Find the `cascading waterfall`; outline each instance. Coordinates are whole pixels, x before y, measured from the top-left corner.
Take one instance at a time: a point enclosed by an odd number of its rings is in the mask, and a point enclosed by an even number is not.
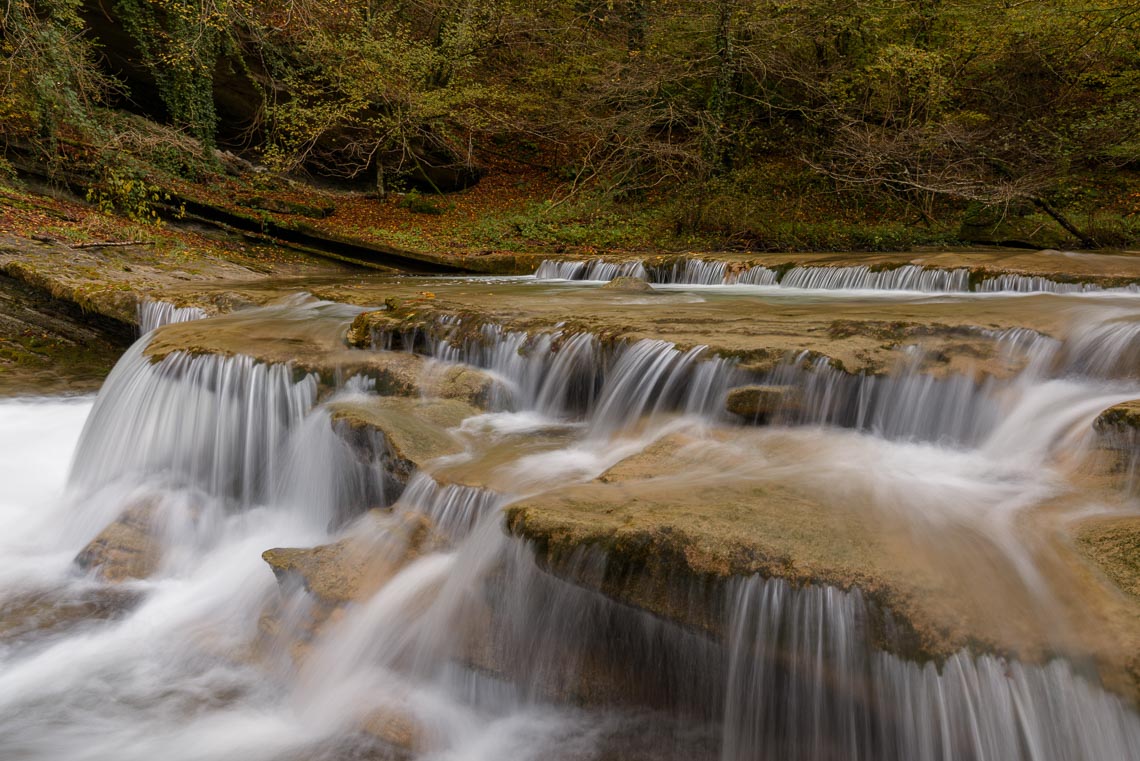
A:
[[[763,266],[757,265],[746,269],[742,272],[730,273],[725,282],[731,284],[765,286],[773,286],[779,284],[779,273],[776,271]]]
[[[725,262],[694,259],[684,259],[673,264],[671,268],[657,267],[649,269],[649,278],[650,282],[681,284],[708,285],[723,284],[726,280],[727,266]]]
[[[1092,320],[1080,324],[1060,347],[1056,361],[1061,372],[1098,378],[1140,379],[1140,322],[1132,315],[1122,315],[1106,320]]]
[[[534,276],[540,280],[563,280],[608,281],[618,277],[630,277],[645,279],[647,274],[644,264],[638,261],[628,262],[608,262],[596,259],[587,261],[560,261],[546,260],[541,263]]]
[[[1088,283],[1069,283],[1055,281],[1044,277],[1009,274],[983,280],[978,286],[977,291],[990,293],[999,292],[1013,292],[1026,293],[1039,292],[1063,294],[1068,293],[1093,293],[1098,292],[1121,293],[1140,293],[1140,286],[1134,284],[1108,288]]]
[[[682,411],[691,414],[717,417],[728,389],[736,377],[734,364],[728,359],[706,356],[705,346],[684,351],[669,342],[647,339],[607,346],[588,333],[541,333],[533,335],[520,331],[509,331],[496,324],[483,324],[477,336],[458,340],[449,336],[465,336],[462,322],[448,318],[444,323],[444,337],[433,339],[427,349],[430,356],[443,361],[462,363],[489,370],[503,382],[494,405],[501,409],[534,410],[551,417],[588,416],[604,432],[612,432],[651,412]]]
[[[776,415],[776,422],[795,425],[822,424],[873,432],[886,438],[937,441],[957,445],[975,444],[989,432],[999,417],[998,382],[991,379],[979,383],[967,376],[957,375],[939,378],[922,371],[922,352],[916,350],[910,360],[887,375],[850,374],[832,367],[826,358],[795,357],[771,371],[765,380],[770,385],[795,389],[794,394]]]
[[[205,318],[208,316],[205,311],[197,307],[177,307],[169,302],[146,299],[139,301],[138,310],[138,318],[140,333],[145,334],[159,327],[167,324],[188,322]]]
[[[767,758],[814,760],[828,758],[882,761],[943,761],[1105,759],[1136,758],[1140,753],[1140,718],[1116,698],[1090,685],[1062,662],[1032,667],[990,656],[954,655],[941,665],[915,663],[875,649],[869,641],[867,607],[861,595],[828,587],[792,588],[784,581],[753,578],[737,582],[730,605],[728,686],[722,761]]]
[[[437,529],[453,539],[458,540],[468,535],[480,521],[495,515],[507,500],[504,496],[487,489],[457,484],[440,485],[428,475],[418,472],[411,480],[396,506],[399,511],[418,513],[427,516]]]
[[[338,758],[405,751],[355,744],[372,712],[398,708],[424,727],[424,744],[403,755],[582,758],[621,757],[895,761],[1109,761],[1140,756],[1140,716],[1061,660],[1035,666],[962,652],[937,665],[902,658],[883,612],[856,592],[755,577],[685,589],[708,630],[690,629],[620,603],[599,591],[623,574],[600,550],[585,549],[555,567],[539,563],[533,546],[503,534],[501,510],[531,486],[512,494],[414,474],[380,525],[383,534],[410,516],[426,518],[434,539],[410,559],[378,541],[374,553],[392,552],[392,575],[372,596],[349,605],[322,631],[297,634],[309,652],[299,672],[288,665],[267,675],[243,659],[265,605],[279,594],[259,555],[270,547],[325,545],[342,537],[330,531],[368,507],[388,505],[395,497],[384,477],[383,440],[357,441],[330,420],[315,376],[248,358],[175,354],[152,362],[143,339],[124,355],[95,403],[77,448],[68,503],[50,518],[65,523],[93,492],[118,483],[186,498],[186,525],[170,529],[175,557],[151,578],[128,583],[134,606],[70,635],[54,632],[36,649],[0,652],[0,755],[36,759],[220,759]],[[473,333],[456,320],[442,326],[425,350],[437,360],[480,366],[500,378],[499,410],[533,410],[552,418],[582,420],[571,445],[544,456],[565,458],[574,446],[597,450],[640,435],[643,421],[674,412],[706,425],[718,422],[728,388],[749,380],[796,388],[799,398],[776,421],[846,426],[894,439],[916,439],[967,448],[993,460],[1015,452],[1038,469],[1076,422],[1133,393],[1137,324],[1122,316],[1085,323],[1063,341],[1020,330],[994,336],[1006,350],[1030,356],[1023,374],[1008,382],[926,376],[918,350],[892,377],[852,377],[801,356],[758,379],[706,351],[649,339],[608,344],[582,332],[528,334],[488,324]],[[50,566],[70,596],[99,583],[60,564],[83,546],[50,546],[32,561],[0,541],[0,550],[28,578]],[[862,287],[950,288],[955,274],[912,271],[885,279],[870,271],[844,274]],[[566,470],[544,472],[529,459],[529,484],[570,485]],[[376,389],[358,377],[337,392],[366,400]],[[716,269],[685,266],[678,276],[712,278]],[[286,606],[309,593],[286,588]],[[769,269],[754,276],[758,285],[776,281]],[[302,614],[286,618],[301,630]]]
[[[947,270],[933,270],[914,265],[906,265],[898,268],[876,271],[866,266],[840,267],[796,267],[788,271],[780,281],[781,287],[790,288],[841,290],[892,290],[934,292],[964,292],[969,290],[969,271],[965,269]]]
[[[598,261],[543,261],[534,274],[537,280],[580,280],[605,281],[620,276],[636,277],[653,283],[671,285],[751,285],[812,290],[866,290],[935,293],[1034,293],[1079,294],[1102,293],[1124,295],[1140,293],[1140,284],[1107,287],[1091,283],[1071,283],[1055,281],[1046,277],[1008,274],[981,280],[972,286],[970,269],[962,268],[947,270],[909,264],[879,269],[866,266],[796,266],[783,273],[758,264],[738,271],[725,262],[716,260],[682,259],[670,265],[647,266],[640,262],[610,263]]]
[[[285,365],[264,365],[244,356],[228,357],[175,353],[155,363],[145,355],[145,342],[139,341],[124,356],[111,373],[93,409],[77,450],[71,481],[75,487],[93,488],[126,475],[164,478],[202,488],[214,496],[230,497],[245,505],[264,499],[283,471],[282,449],[287,433],[299,423],[315,404],[318,383],[312,374],[295,381],[292,369]]]
[[[884,438],[939,442],[955,446],[974,446],[984,441],[1027,393],[1052,381],[1076,379],[1085,384],[1075,393],[1053,384],[1059,399],[1082,394],[1097,399],[1140,395],[1138,364],[1140,360],[1140,324],[1130,318],[1102,317],[1085,320],[1063,341],[1024,328],[986,333],[997,343],[998,353],[1011,362],[1020,360],[1024,367],[1012,378],[1001,380],[989,375],[979,380],[967,375],[934,376],[924,368],[926,355],[921,346],[909,347],[906,358],[886,375],[850,374],[833,367],[828,359],[802,354],[790,357],[763,377],[763,384],[791,390],[773,419],[778,423],[794,425],[830,425],[872,432]]]

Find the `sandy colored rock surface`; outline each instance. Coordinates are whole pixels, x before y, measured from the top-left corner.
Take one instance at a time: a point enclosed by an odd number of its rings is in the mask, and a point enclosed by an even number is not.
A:
[[[334,402],[328,406],[334,422],[342,421],[354,428],[373,429],[383,434],[392,457],[404,463],[407,469],[419,469],[434,459],[463,452],[463,444],[447,430],[458,426],[465,418],[478,414],[478,410],[463,402],[453,399],[433,399],[425,400],[402,397],[369,397],[358,400]]]
[[[265,551],[262,556],[282,582],[293,577],[322,602],[334,605],[365,600],[384,585],[404,566],[436,545],[437,540],[427,519],[417,514],[393,515],[378,513],[364,518],[364,524],[357,527],[352,535],[336,543],[310,548],[276,548]],[[369,523],[377,521],[386,530],[376,531],[377,525]]]
[[[156,570],[161,560],[161,540],[156,507],[151,503],[142,503],[129,508],[117,519],[109,525],[76,556],[75,564],[84,571],[93,571],[102,579],[113,582],[147,578]]]

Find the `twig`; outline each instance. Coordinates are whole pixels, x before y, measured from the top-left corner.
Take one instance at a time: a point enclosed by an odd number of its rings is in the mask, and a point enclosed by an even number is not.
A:
[[[112,247],[143,246],[154,245],[154,241],[141,241],[136,240],[132,241],[116,241],[98,242],[75,244],[69,247],[73,249],[82,249]]]

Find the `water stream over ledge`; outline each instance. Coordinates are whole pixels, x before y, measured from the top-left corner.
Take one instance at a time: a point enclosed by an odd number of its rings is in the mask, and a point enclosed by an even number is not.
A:
[[[920,347],[889,375],[845,373],[814,357],[793,355],[761,374],[708,350],[651,338],[613,342],[570,330],[526,331],[486,322],[473,333],[451,317],[429,336],[400,339],[429,358],[424,375],[461,363],[487,371],[493,382],[485,410],[471,409],[459,426],[438,424],[459,447],[409,472],[394,430],[349,431],[339,411],[380,401],[375,377],[343,378],[246,356],[176,351],[155,362],[144,354],[153,330],[203,313],[145,305],[145,336],[123,357],[96,399],[0,401],[0,549],[0,757],[18,759],[600,759],[621,758],[954,761],[1140,758],[1140,716],[1067,638],[1070,588],[1059,582],[1044,528],[1085,510],[1135,510],[1073,495],[1082,488],[1073,465],[1093,448],[1092,422],[1103,409],[1140,396],[1140,322],[1120,306],[1083,312],[1063,339],[1026,331],[994,333],[1001,350],[1018,355],[1020,371],[1002,379],[927,373]],[[675,571],[662,595],[649,594],[627,547],[584,542],[567,555],[504,530],[504,510],[539,500],[615,494],[621,509],[672,501],[694,515],[739,488],[767,495],[775,509],[808,502],[836,520],[859,520],[910,547],[879,581],[919,568],[962,577],[962,587],[991,577],[993,589],[973,592],[1041,638],[1034,658],[964,648],[936,654],[915,642],[921,633],[854,572],[848,581]],[[298,325],[339,336],[355,313],[296,299],[223,319],[286,334]],[[747,383],[796,390],[765,427],[743,426],[724,410],[730,389]],[[858,288],[957,290],[957,274],[850,272]],[[688,263],[674,282],[724,283],[725,270]],[[332,547],[278,563],[279,580],[260,557],[267,549]],[[346,573],[337,553],[348,553],[372,581]],[[357,593],[333,604],[328,594],[357,583]],[[391,336],[377,335],[375,352],[389,356]],[[796,288],[829,289],[806,273]],[[809,535],[820,526],[806,523],[789,532]],[[415,413],[440,400],[409,401]]]

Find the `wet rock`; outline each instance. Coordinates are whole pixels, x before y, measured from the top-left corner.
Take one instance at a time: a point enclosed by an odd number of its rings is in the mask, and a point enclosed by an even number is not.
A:
[[[791,386],[751,385],[731,389],[728,394],[725,406],[727,411],[753,422],[761,423],[769,421],[779,412],[794,412],[799,409],[799,390]]]
[[[1102,412],[1094,421],[1095,447],[1083,454],[1082,469],[1086,477],[1105,480],[1117,488],[1133,494],[1140,490],[1140,400],[1133,400],[1112,407]]]
[[[601,287],[607,290],[642,293],[651,292],[655,292],[655,289],[648,283],[638,278],[622,276],[613,279]]]
[[[158,535],[157,510],[153,503],[145,503],[130,507],[117,519],[109,525],[76,556],[74,563],[84,571],[95,571],[100,578],[112,582],[146,578],[155,571],[161,560],[161,549]]]
[[[334,424],[347,427],[355,445],[362,448],[365,458],[383,460],[395,479],[405,485],[410,475],[436,458],[463,452],[463,444],[448,431],[458,425],[465,419],[479,412],[476,408],[455,399],[420,400],[403,397],[376,397],[358,401],[334,402],[329,407]],[[443,382],[460,388],[465,380],[477,383],[478,378],[465,378],[464,368],[449,368]],[[367,451],[378,446],[384,447],[382,451]]]
[[[324,603],[334,605],[366,600],[410,562],[436,546],[438,540],[428,519],[418,514],[389,515],[374,511],[353,535],[336,543],[309,548],[276,548],[265,551],[262,556],[282,583],[299,581],[303,587]]]
[[[1101,433],[1105,433],[1114,430],[1122,430],[1127,429],[1140,430],[1140,400],[1132,400],[1114,406],[1101,413],[1094,422],[1094,429]]]
[[[139,594],[115,587],[102,586],[75,591],[69,590],[42,590],[15,595],[0,602],[0,638],[9,644],[30,640],[38,636],[63,632],[86,622],[113,619],[130,609],[139,600]]]
[[[365,719],[361,728],[363,732],[388,746],[399,755],[413,756],[429,750],[425,728],[410,714],[396,707],[387,706],[371,712]]]
[[[353,321],[346,336],[348,346],[365,349],[374,348],[396,351],[412,351],[416,349],[416,338],[423,338],[423,333],[433,326],[440,311],[432,308],[433,293],[423,293],[413,298],[403,297],[389,297],[384,299],[384,308],[362,312]]]

